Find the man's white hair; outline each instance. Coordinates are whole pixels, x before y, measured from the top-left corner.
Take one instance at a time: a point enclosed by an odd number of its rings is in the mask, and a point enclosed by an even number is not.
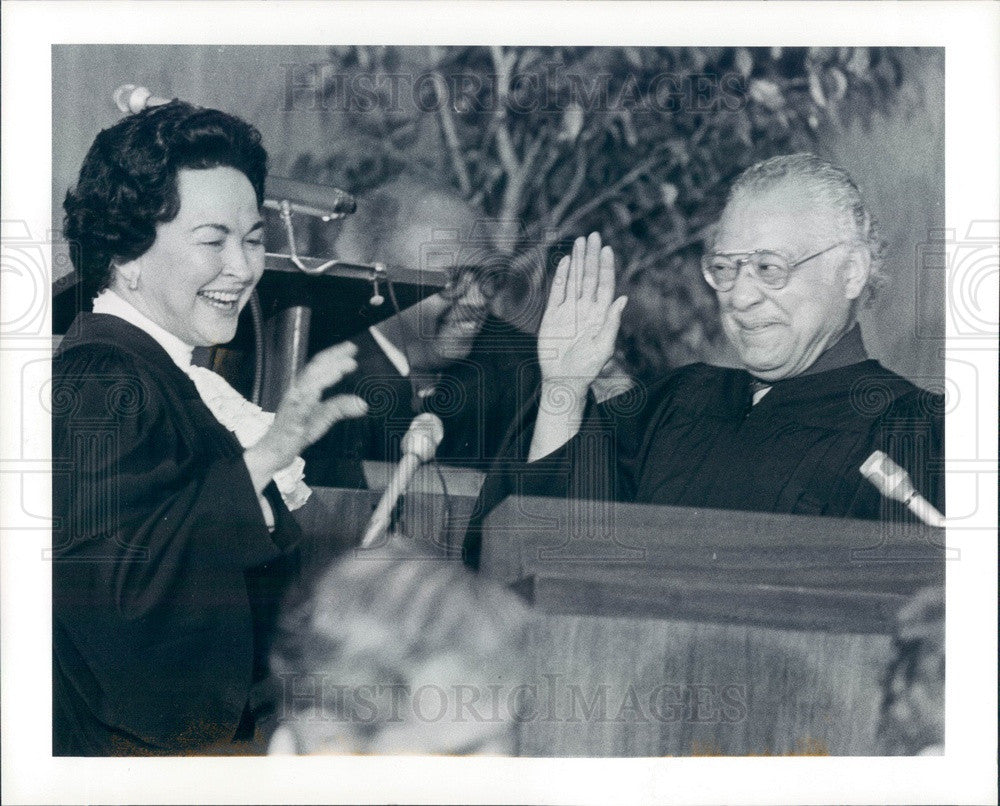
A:
[[[869,278],[861,302],[869,306],[888,282],[888,278],[883,269],[886,245],[878,224],[866,206],[858,188],[846,171],[811,153],[804,152],[774,157],[754,164],[741,173],[730,189],[727,206],[744,194],[762,192],[786,181],[800,181],[822,202],[841,217],[840,228],[868,251],[870,258]]]

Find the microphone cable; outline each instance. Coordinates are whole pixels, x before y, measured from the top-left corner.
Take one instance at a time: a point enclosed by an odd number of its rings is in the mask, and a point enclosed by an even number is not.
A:
[[[430,462],[434,469],[441,488],[443,500],[443,507],[441,531],[441,544],[436,539],[434,543],[439,545],[449,557],[452,553],[447,542],[448,535],[453,519],[453,504],[450,492],[436,452]],[[401,320],[400,324],[406,333],[403,344],[399,346],[405,357],[412,375],[413,365],[407,345],[410,338],[416,337],[406,322]],[[385,282],[390,302],[397,316],[401,315],[401,310],[391,276],[386,275]],[[414,413],[418,414],[426,411],[426,399],[422,399]]]
[[[261,402],[265,355],[263,332],[263,317],[261,305],[257,289],[255,287],[250,296],[249,303],[253,328],[254,346],[254,371],[251,401],[259,406]]]

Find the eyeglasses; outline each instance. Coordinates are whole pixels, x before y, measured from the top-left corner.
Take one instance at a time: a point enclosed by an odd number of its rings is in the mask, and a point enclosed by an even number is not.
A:
[[[793,269],[848,242],[842,240],[796,261],[779,252],[771,250],[763,250],[746,253],[717,253],[706,255],[702,258],[702,271],[706,281],[714,290],[721,292],[728,292],[734,287],[742,266],[747,265],[751,267],[752,276],[765,287],[775,290],[784,288]]]

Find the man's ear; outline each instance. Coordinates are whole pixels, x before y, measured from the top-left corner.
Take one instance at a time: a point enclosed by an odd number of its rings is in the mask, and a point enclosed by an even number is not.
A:
[[[295,737],[290,727],[286,725],[280,725],[275,731],[269,742],[267,751],[268,755],[297,755],[297,745]]]
[[[871,259],[868,251],[860,247],[854,247],[850,251],[840,270],[845,298],[849,300],[857,299],[861,294],[868,283],[871,267]]]

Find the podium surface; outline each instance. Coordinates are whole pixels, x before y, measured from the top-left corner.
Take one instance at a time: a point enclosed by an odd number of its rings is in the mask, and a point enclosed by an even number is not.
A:
[[[944,532],[917,525],[613,503],[511,497],[484,520],[481,573],[516,588],[533,607],[526,650],[526,703],[518,729],[518,753],[525,756],[874,755],[881,753],[878,735],[883,677],[893,654],[891,635],[895,613],[908,596],[925,585],[944,584]],[[380,494],[376,491],[314,488],[315,500],[295,514],[306,533],[304,567],[321,568],[334,556],[355,546]],[[462,539],[477,499],[462,495],[440,496],[431,480],[406,496],[397,531],[458,563]]]
[[[535,613],[529,643],[532,682],[539,692],[539,713],[521,723],[521,755],[555,756],[770,755],[868,755],[880,753],[877,733],[884,671],[891,658],[893,618],[900,605],[919,587],[944,584],[943,532],[922,525],[513,496],[496,508],[484,522],[481,573],[515,586],[531,600]]]

